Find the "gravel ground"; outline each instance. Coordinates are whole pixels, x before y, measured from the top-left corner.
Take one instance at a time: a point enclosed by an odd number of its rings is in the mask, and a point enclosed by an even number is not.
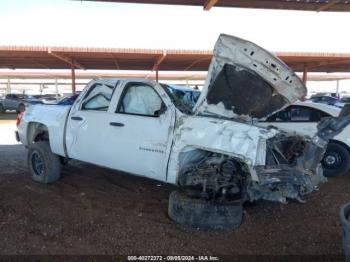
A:
[[[0,123],[0,254],[87,254],[154,255],[158,254],[197,255],[342,255],[341,233],[338,215],[339,207],[350,200],[350,175],[332,179],[327,183],[321,185],[319,191],[308,196],[306,205],[293,202],[286,205],[262,201],[246,207],[242,226],[237,230],[230,232],[202,233],[185,231],[174,224],[167,216],[168,195],[175,187],[152,180],[130,176],[107,169],[78,162],[73,162],[64,168],[62,179],[54,184],[45,186],[31,181],[26,166],[26,149],[14,141],[13,130],[14,120],[4,120],[3,116]]]

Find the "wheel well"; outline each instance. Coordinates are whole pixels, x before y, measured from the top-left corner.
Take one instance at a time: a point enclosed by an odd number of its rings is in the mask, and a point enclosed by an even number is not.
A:
[[[28,144],[30,144],[34,142],[43,141],[49,141],[49,134],[47,126],[46,126],[43,124],[35,122],[31,122],[28,126],[27,136],[28,140]]]
[[[187,150],[179,154],[179,172],[177,182],[178,185],[184,189],[194,189],[195,192],[200,193],[201,197],[210,198],[215,198],[219,196],[225,198],[238,197],[246,197],[246,188],[247,182],[250,178],[248,168],[245,163],[241,160],[219,152],[214,152],[196,148],[188,147]]]
[[[350,147],[343,142],[342,142],[338,140],[330,140],[329,143],[333,143],[343,146],[350,154]]]
[[[218,152],[206,150],[194,147],[187,147],[185,151],[184,149],[179,155],[179,169],[180,171],[197,162],[202,160],[210,154],[214,154],[221,155],[221,156],[233,159],[236,162],[243,165],[246,165],[243,160],[235,158],[225,154]]]

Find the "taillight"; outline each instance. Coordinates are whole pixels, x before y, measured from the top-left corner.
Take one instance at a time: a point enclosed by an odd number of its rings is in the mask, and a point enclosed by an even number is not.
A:
[[[16,119],[16,126],[18,127],[21,121],[24,114],[24,111],[23,111],[19,113],[18,112]]]

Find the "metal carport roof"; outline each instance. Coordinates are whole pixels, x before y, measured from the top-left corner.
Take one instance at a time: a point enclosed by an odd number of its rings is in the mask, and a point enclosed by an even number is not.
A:
[[[0,46],[0,68],[20,69],[64,69],[71,68],[71,64],[77,69],[129,70],[153,70],[176,71],[207,71],[212,55],[212,50],[185,50],[137,49],[107,48],[58,47],[18,46]],[[277,56],[296,71],[302,72],[306,67],[309,72],[350,72],[350,53],[321,53],[299,52],[276,52]]]
[[[184,5],[193,6],[202,6],[205,10],[209,10],[212,6],[221,7],[251,8],[270,9],[298,10],[309,11],[329,11],[346,12],[350,11],[350,1],[346,0],[78,0],[81,1],[112,2],[131,3],[154,4]]]

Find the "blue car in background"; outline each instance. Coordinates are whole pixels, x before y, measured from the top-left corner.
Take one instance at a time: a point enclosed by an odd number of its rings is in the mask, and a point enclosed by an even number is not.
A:
[[[169,95],[172,99],[175,105],[176,105],[184,111],[190,113],[195,105],[201,93],[199,90],[189,88],[181,86],[166,84],[161,84],[161,85]]]
[[[79,95],[79,93],[76,94],[62,98],[61,100],[56,103],[56,105],[72,105],[78,97]]]

